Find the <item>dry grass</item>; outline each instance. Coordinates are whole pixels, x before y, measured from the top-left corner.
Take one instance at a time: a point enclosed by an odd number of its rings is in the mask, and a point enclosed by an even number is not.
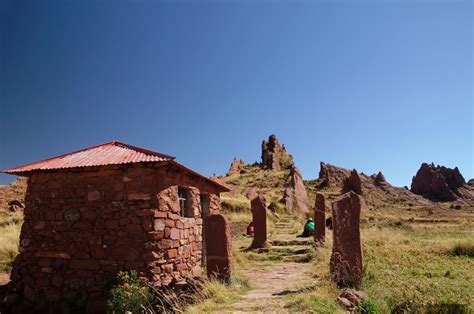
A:
[[[457,256],[461,256],[474,257],[474,241],[472,238],[471,240],[467,240],[458,242],[454,244],[452,248],[449,251],[452,255]]]
[[[471,258],[464,256],[454,256],[446,253],[448,247],[452,247],[464,230],[454,229],[439,230],[423,229],[418,230],[416,225],[413,230],[408,230],[392,228],[372,228],[363,230],[362,234],[364,255],[364,277],[363,288],[380,307],[384,311],[390,311],[402,304],[408,302],[426,305],[433,304],[462,304],[473,307],[472,296],[474,292],[474,263]]]
[[[21,226],[23,219],[22,213],[2,213],[0,217],[0,272],[11,272],[11,265],[14,259],[18,253],[18,249]]]
[[[247,279],[243,278],[234,271],[234,273],[229,284],[225,284],[214,280],[206,280],[203,285],[202,290],[196,295],[192,306],[183,306],[183,312],[188,313],[210,313],[217,310],[222,310],[229,309],[235,302],[239,301],[244,293],[250,289],[250,285]]]
[[[406,214],[397,210],[387,212],[387,216],[378,212],[375,219],[361,225],[361,235],[364,263],[364,275],[361,289],[367,292],[371,301],[375,303],[383,313],[389,313],[396,309],[411,309],[418,313],[429,309],[435,313],[451,310],[452,313],[466,313],[474,308],[474,262],[472,256],[474,241],[472,234],[474,225],[472,219],[448,218],[448,222],[442,219],[438,222],[429,223],[421,222],[425,219],[426,210],[420,210],[413,220],[403,220],[402,225],[392,224]],[[314,289],[288,297],[288,310],[296,312],[302,311],[318,313],[336,313],[342,311],[336,301],[340,291],[331,281],[329,271],[329,262],[332,245],[332,237],[329,231],[325,245],[317,249],[310,276],[314,277],[315,283]],[[460,213],[459,217],[471,217],[472,208],[466,212]],[[434,210],[434,215],[443,216],[438,211]],[[400,212],[399,217],[394,216],[394,212]],[[411,211],[408,215],[414,215]]]
[[[228,195],[226,196],[222,196],[221,199],[221,209],[225,212],[250,212],[251,209],[250,202],[247,198],[242,195],[234,195],[232,196]]]

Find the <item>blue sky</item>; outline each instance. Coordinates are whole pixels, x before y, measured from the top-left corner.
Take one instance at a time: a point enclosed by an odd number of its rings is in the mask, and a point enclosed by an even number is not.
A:
[[[466,179],[474,177],[473,154],[473,1],[461,1],[215,1],[4,1],[0,2],[0,170],[115,139],[176,156],[178,161],[206,175],[225,173],[232,159],[237,156],[249,163],[260,159],[260,142],[273,132],[285,144],[306,179],[317,178],[320,160],[369,174],[381,170],[392,184],[408,185],[422,162],[433,162],[451,167],[458,166]],[[0,183],[11,182],[12,176],[0,175]]]

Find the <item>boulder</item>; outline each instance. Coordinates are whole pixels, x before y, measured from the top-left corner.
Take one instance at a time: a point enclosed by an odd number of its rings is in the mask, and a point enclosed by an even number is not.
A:
[[[349,310],[350,309],[352,309],[357,308],[362,300],[367,300],[369,296],[365,292],[352,289],[344,289],[341,293],[338,299],[342,306]]]

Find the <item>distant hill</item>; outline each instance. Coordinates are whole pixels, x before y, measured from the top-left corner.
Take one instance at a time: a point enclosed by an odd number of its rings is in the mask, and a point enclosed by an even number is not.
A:
[[[26,192],[27,182],[27,178],[20,177],[11,183],[7,185],[0,185],[0,210],[8,210],[8,204],[10,201],[17,200],[23,203],[25,198]]]
[[[371,210],[376,209],[382,209],[386,207],[398,207],[429,206],[433,204],[430,200],[413,193],[406,187],[396,187],[387,182],[382,172],[379,172],[370,176],[363,173],[358,173],[361,181],[362,192],[365,202],[366,208]],[[344,192],[345,185],[350,175],[350,170],[321,162],[320,167],[319,178],[315,180],[304,181],[310,194],[320,192],[326,195],[326,199],[331,200]]]
[[[301,174],[295,164],[292,157],[280,143],[274,134],[267,139],[262,142],[262,149],[261,162],[247,164],[238,158],[233,160],[226,175],[215,178],[229,185],[234,191],[222,196],[222,205],[225,210],[249,210],[249,200],[261,193],[265,195],[268,206],[272,209],[279,209],[289,212],[308,213],[313,209],[316,191],[323,193],[327,198],[326,207],[330,209],[331,200],[345,192],[351,174],[351,170],[321,162],[318,180],[303,180]],[[448,168],[438,166],[438,168],[430,168],[427,174],[422,172],[421,179],[416,179],[420,174],[414,177],[415,186],[424,188],[423,193],[418,193],[416,189],[405,187],[396,187],[388,182],[382,172],[369,175],[355,171],[360,179],[361,191],[365,203],[364,210],[403,209],[437,207],[441,206],[440,200],[429,196],[429,192],[432,187],[429,180],[430,175],[444,173],[445,177],[438,178],[449,190],[451,198],[443,201],[453,206],[461,204],[472,205],[471,194],[474,200],[474,182],[466,183],[460,174],[457,168],[453,170]],[[426,166],[421,167],[426,170]]]

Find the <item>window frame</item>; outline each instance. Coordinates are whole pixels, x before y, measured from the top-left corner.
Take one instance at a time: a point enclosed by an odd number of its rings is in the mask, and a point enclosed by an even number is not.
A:
[[[178,186],[178,201],[180,208],[180,216],[184,218],[194,218],[194,213],[193,209],[192,204],[191,190],[190,189],[186,187]]]

